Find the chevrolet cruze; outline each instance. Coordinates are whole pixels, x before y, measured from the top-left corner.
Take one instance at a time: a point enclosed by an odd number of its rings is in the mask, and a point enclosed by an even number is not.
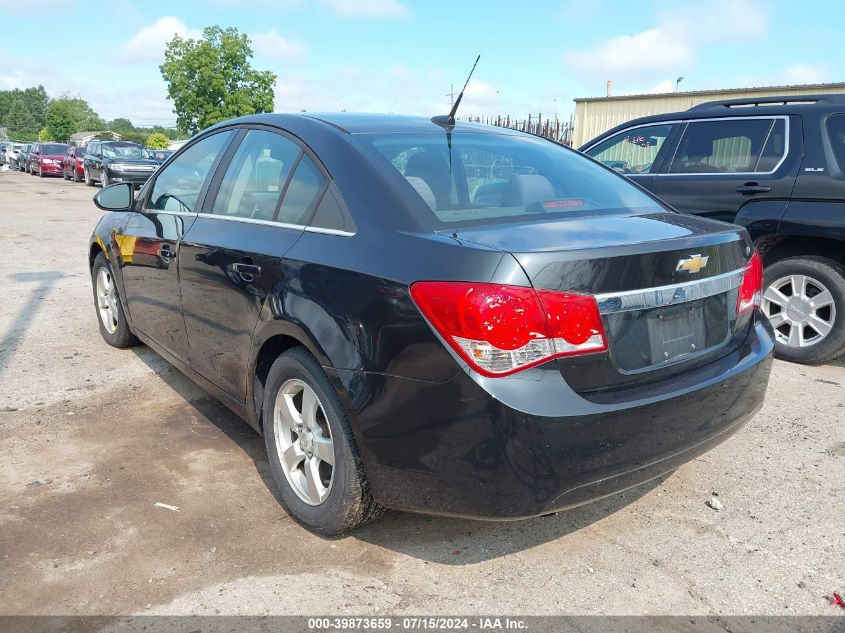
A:
[[[612,170],[553,142],[506,129],[426,118],[361,115],[272,115],[240,118],[206,129],[170,158],[134,197],[128,182],[105,188],[94,199],[105,213],[91,237],[89,256],[96,312],[102,337],[115,348],[147,343],[262,433],[281,498],[291,515],[318,533],[339,534],[376,517],[385,508],[494,519],[530,517],[569,508],[661,476],[725,439],[761,408],[771,367],[772,331],[759,312],[762,264],[743,228],[675,212]]]

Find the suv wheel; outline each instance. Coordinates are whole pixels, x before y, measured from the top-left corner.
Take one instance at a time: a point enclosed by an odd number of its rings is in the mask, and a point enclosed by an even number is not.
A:
[[[103,188],[109,186],[110,182],[108,171],[106,167],[103,167],[101,178],[101,184]]]
[[[294,348],[284,353],[274,362],[267,377],[263,413],[264,420],[263,429],[270,467],[280,492],[281,501],[291,515],[314,531],[327,536],[342,534],[379,516],[383,509],[371,496],[349,422],[340,400],[325,372],[305,348]]]
[[[88,168],[84,168],[84,181],[87,186],[94,186],[94,182],[90,175]]]
[[[775,353],[778,358],[795,362],[810,364],[821,363],[839,356],[845,349],[845,267],[833,260],[822,257],[794,257],[778,261],[765,268],[762,310],[774,328],[776,340]]]
[[[118,348],[125,348],[135,345],[139,342],[130,330],[121,304],[117,287],[110,264],[102,252],[97,255],[92,268],[92,279],[95,307],[97,312],[100,332],[103,338],[108,344]]]

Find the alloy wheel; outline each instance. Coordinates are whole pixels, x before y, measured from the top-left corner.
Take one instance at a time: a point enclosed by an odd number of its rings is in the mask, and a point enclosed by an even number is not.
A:
[[[276,397],[273,418],[275,442],[278,457],[288,483],[302,501],[313,506],[321,505],[329,495],[333,481],[333,472],[335,460],[333,441],[325,410],[314,390],[300,379],[290,379],[283,383]]]
[[[836,306],[831,292],[818,280],[809,276],[797,274],[782,277],[770,284],[763,294],[762,309],[775,331],[776,339],[779,343],[792,348],[805,348],[817,344],[827,337],[833,328],[836,316]]]
[[[109,270],[105,267],[101,267],[97,274],[96,291],[98,312],[103,325],[110,334],[114,334],[117,329],[119,316],[117,301],[118,302],[114,281]]]

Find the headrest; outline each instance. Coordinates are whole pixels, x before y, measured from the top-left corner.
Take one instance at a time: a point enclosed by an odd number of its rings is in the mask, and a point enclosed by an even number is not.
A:
[[[506,185],[502,194],[501,203],[502,207],[519,206],[526,206],[532,203],[555,199],[557,196],[550,181],[543,176],[534,174],[514,176]]]
[[[406,176],[406,180],[416,191],[420,196],[433,211],[437,211],[437,205],[435,197],[429,185],[422,178],[413,176]]]

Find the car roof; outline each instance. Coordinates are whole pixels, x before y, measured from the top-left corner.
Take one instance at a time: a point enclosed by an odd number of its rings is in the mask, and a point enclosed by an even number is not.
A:
[[[339,132],[351,134],[392,133],[413,133],[442,132],[443,128],[432,122],[431,117],[389,114],[341,113],[306,113],[294,114],[272,113],[252,115],[224,122],[220,125],[228,125],[234,123],[248,123],[269,125],[289,129],[307,127],[307,122],[318,122],[331,127]],[[461,121],[456,121],[453,131],[457,133],[468,131],[493,134],[523,135],[523,133],[510,129]]]

